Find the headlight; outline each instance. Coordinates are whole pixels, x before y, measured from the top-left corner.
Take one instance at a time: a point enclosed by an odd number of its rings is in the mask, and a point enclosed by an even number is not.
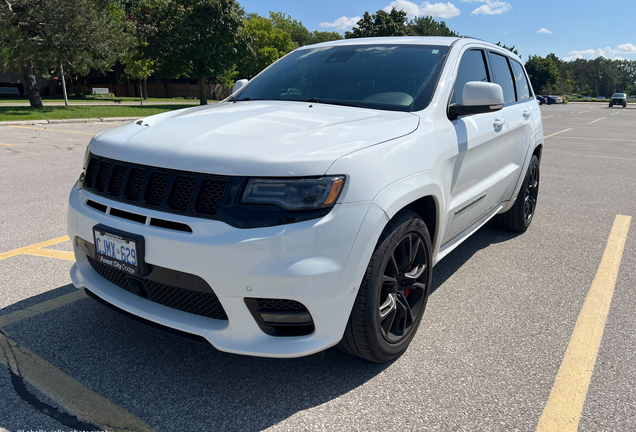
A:
[[[345,176],[329,176],[320,178],[290,179],[281,178],[277,179],[254,178],[249,179],[244,193],[241,200],[242,203],[265,204],[277,205],[287,210],[292,211],[312,210],[332,207],[338,199],[344,185]]]
[[[83,163],[83,170],[85,170],[87,169],[90,156],[90,152],[89,149],[90,145],[86,147]]]

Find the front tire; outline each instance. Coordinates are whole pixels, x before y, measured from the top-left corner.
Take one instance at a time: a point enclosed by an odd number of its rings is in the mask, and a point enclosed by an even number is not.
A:
[[[432,250],[430,236],[426,225],[416,212],[408,210],[402,210],[388,223],[379,239],[358,292],[343,338],[339,344],[339,348],[348,353],[375,362],[386,362],[396,359],[406,351],[418,328],[426,306],[432,280]]]
[[[532,222],[536,208],[538,194],[540,174],[539,165],[539,160],[536,155],[533,155],[528,168],[524,181],[513,206],[509,210],[504,213],[496,215],[494,219],[498,226],[502,229],[515,232],[525,232]]]

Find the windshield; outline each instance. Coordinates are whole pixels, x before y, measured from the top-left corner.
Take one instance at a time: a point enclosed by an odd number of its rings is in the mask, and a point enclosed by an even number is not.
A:
[[[252,81],[234,97],[233,101],[252,100],[271,100],[302,101],[401,111],[421,110],[429,104],[449,48],[444,46],[404,45],[368,45],[352,46],[344,46],[311,48],[294,51],[273,65]]]
[[[622,93],[616,93],[611,97],[616,98],[622,98],[626,97],[626,94]]]

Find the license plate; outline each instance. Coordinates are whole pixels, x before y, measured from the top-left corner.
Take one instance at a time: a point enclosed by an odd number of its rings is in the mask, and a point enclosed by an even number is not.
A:
[[[94,227],[94,236],[96,252],[96,260],[101,263],[112,267],[131,275],[139,275],[139,263],[140,259],[138,246],[135,240]]]

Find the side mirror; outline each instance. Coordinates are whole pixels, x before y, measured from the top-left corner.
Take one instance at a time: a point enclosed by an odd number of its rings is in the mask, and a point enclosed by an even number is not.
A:
[[[463,88],[462,105],[453,104],[449,106],[449,118],[453,120],[462,115],[470,115],[497,111],[503,109],[504,103],[503,92],[501,86],[495,83],[472,81],[466,83]]]
[[[232,89],[232,93],[235,93],[249,82],[248,81],[247,79],[242,79],[237,81],[236,81]]]

